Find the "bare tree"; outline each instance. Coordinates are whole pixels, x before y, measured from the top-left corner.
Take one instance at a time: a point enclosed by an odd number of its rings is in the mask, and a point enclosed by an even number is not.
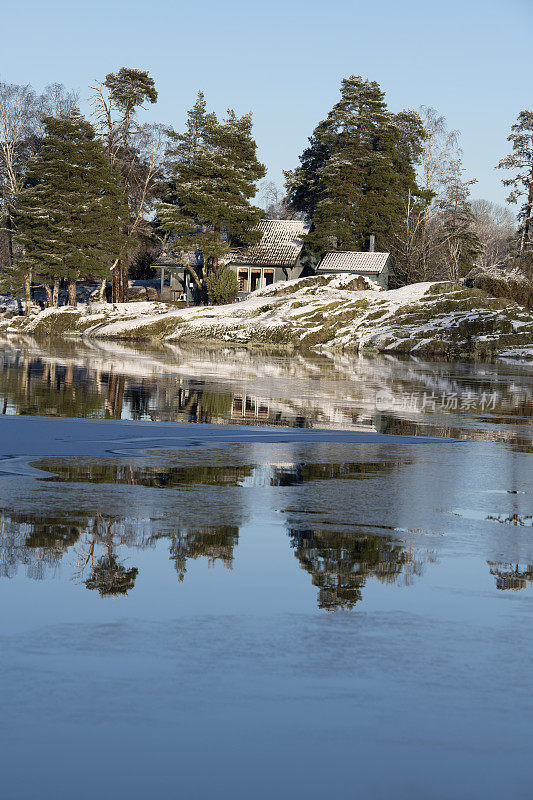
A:
[[[461,169],[455,176],[450,178],[444,194],[439,201],[440,216],[438,220],[437,231],[437,241],[442,245],[442,254],[445,267],[445,277],[456,282],[462,276],[462,268],[471,267],[474,259],[478,254],[480,247],[473,225],[473,216],[469,200],[470,188],[477,180],[463,181],[461,175]]]
[[[512,213],[506,208],[490,201],[481,199],[471,201],[472,219],[472,227],[477,236],[481,248],[476,259],[476,266],[486,269],[501,264],[510,253],[512,239],[517,230]]]
[[[37,115],[37,103],[35,93],[29,85],[21,86],[12,84],[0,83],[0,207],[4,230],[7,237],[7,268],[9,277],[13,276],[13,239],[15,230],[14,215],[16,198],[23,185],[25,170],[29,156],[27,143],[34,134]],[[31,272],[26,272],[23,277],[26,299],[26,310],[29,314],[31,299]]]
[[[422,280],[427,280],[435,270],[434,260],[438,260],[437,251],[442,244],[442,237],[438,235],[439,227],[438,220],[442,207],[442,202],[450,187],[456,184],[461,171],[461,150],[458,143],[458,130],[448,130],[445,118],[433,108],[422,106],[420,110],[425,133],[418,168],[418,183],[426,199],[417,219],[411,223],[420,234],[420,271]]]
[[[260,184],[259,203],[265,210],[265,218],[272,219],[284,219],[288,220],[299,219],[304,219],[303,213],[295,211],[289,208],[285,200],[285,196],[274,181],[265,181]]]
[[[79,100],[79,96],[78,92],[71,90],[67,90],[63,84],[59,83],[54,83],[46,86],[44,92],[36,98],[36,110],[37,114],[36,123],[36,131],[41,139],[45,134],[44,117],[59,117],[67,114],[74,108],[78,106]]]

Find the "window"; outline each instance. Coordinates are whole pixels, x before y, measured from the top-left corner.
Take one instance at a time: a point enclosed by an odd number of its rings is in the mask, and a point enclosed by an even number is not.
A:
[[[238,271],[238,278],[239,292],[243,292],[247,291],[248,275],[248,270],[242,269]]]
[[[264,276],[265,286],[268,286],[274,283],[274,271],[272,270],[265,270],[264,272]]]
[[[261,272],[258,270],[251,270],[250,289],[251,293],[259,288],[260,288],[261,280]]]

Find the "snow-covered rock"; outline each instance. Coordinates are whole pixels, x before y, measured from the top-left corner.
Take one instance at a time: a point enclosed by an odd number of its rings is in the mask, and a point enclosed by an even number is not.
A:
[[[159,302],[143,302],[113,305],[96,303],[74,309],[61,308],[48,310],[25,322],[17,323],[17,330],[24,329],[36,333],[56,333],[131,340],[156,339],[172,342],[205,340],[232,343],[286,346],[294,348],[360,352],[369,351],[458,358],[491,356],[501,352],[518,352],[533,345],[533,312],[508,299],[491,297],[485,292],[451,283],[417,283],[395,290],[383,291],[366,279],[354,283],[354,276],[317,276],[273,285],[255,293],[242,302],[217,307],[207,306],[178,309]]]

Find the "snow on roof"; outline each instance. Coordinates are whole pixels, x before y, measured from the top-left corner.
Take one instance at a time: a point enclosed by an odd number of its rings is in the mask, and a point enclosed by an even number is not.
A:
[[[182,268],[186,263],[194,267],[202,266],[202,259],[200,251],[167,251],[165,249],[153,263],[152,266],[156,268],[164,267],[169,269]]]
[[[300,256],[303,245],[302,237],[309,231],[310,224],[297,220],[274,220],[262,219],[255,228],[263,234],[259,243],[232,253],[226,260],[227,263],[254,265],[264,265],[286,267],[291,267],[295,266]]]
[[[153,263],[152,266],[156,268],[163,267],[172,267],[176,266],[176,259],[170,254],[166,251],[162,251],[162,253],[158,257]]]
[[[361,273],[378,274],[382,272],[391,253],[384,252],[332,251],[326,253],[320,263],[317,270],[319,273],[336,272],[354,272]]]

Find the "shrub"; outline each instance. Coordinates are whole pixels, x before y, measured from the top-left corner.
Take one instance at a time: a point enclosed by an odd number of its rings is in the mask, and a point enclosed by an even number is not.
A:
[[[237,278],[228,266],[219,266],[216,271],[212,272],[207,279],[207,287],[209,300],[213,305],[218,305],[232,302],[237,297],[239,289]]]

